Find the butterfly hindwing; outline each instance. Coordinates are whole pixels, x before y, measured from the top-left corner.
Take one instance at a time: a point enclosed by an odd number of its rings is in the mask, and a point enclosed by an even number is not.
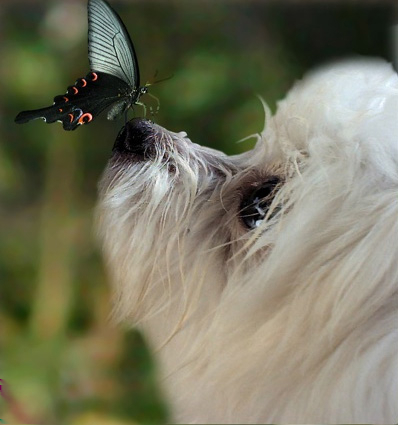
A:
[[[130,87],[118,78],[108,74],[91,72],[87,76],[76,81],[75,85],[68,87],[66,94],[56,96],[52,106],[31,111],[23,111],[16,117],[15,122],[20,123],[24,123],[34,119],[40,118],[44,119],[46,123],[52,123],[56,121],[62,122],[64,130],[74,130],[80,125],[88,123],[95,119],[102,111],[111,107],[114,108],[119,104],[128,104]]]

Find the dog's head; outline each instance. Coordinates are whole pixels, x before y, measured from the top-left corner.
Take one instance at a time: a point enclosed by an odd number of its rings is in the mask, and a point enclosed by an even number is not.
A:
[[[110,263],[116,278],[120,312],[123,316],[140,313],[137,303],[143,308],[149,291],[155,291],[157,300],[151,302],[150,310],[161,309],[171,301],[189,303],[193,290],[199,298],[201,290],[216,292],[219,296],[234,277],[242,284],[245,276],[272,254],[286,259],[286,264],[298,271],[308,265],[308,255],[321,257],[319,265],[328,261],[336,254],[331,245],[341,238],[349,240],[353,225],[359,226],[363,235],[382,212],[380,202],[386,202],[391,190],[396,187],[398,154],[396,108],[396,75],[388,65],[381,62],[358,62],[342,64],[322,70],[298,83],[279,107],[276,116],[271,118],[268,109],[265,129],[259,136],[255,148],[247,153],[230,157],[218,151],[192,143],[185,133],[173,133],[147,120],[134,119],[127,123],[118,136],[113,149],[113,154],[101,184],[100,225]],[[262,273],[263,279],[273,271],[271,266]],[[174,297],[178,284],[183,295]],[[192,289],[183,282],[194,280]]]
[[[268,251],[275,236],[275,226],[286,209],[281,207],[289,201],[280,199],[279,190],[284,184],[287,175],[293,173],[291,167],[287,170],[276,144],[266,144],[260,135],[255,150],[246,154],[230,157],[218,151],[195,144],[183,133],[173,133],[145,119],[134,119],[127,123],[118,136],[113,149],[113,154],[101,184],[100,226],[117,293],[116,312],[120,317],[133,316],[134,322],[153,315],[175,315],[175,325],[199,308],[202,314],[214,306],[231,278],[254,266]],[[266,232],[267,236],[259,245],[259,237]],[[163,335],[169,336],[171,329]]]
[[[373,327],[365,320],[375,314],[387,315],[395,308],[392,301],[397,285],[396,260],[398,256],[398,78],[390,66],[380,61],[355,61],[326,67],[297,83],[272,118],[266,106],[266,126],[252,151],[232,156],[195,144],[183,133],[173,133],[147,120],[135,119],[127,123],[117,138],[110,161],[100,187],[99,227],[115,291],[116,316],[142,325],[155,346],[171,350],[164,363],[178,375],[182,364],[197,360],[195,368],[208,377],[206,390],[210,395],[203,405],[213,404],[209,381],[223,382],[231,401],[230,370],[237,370],[234,380],[246,375],[245,382],[253,382],[252,398],[263,396],[260,389],[268,375],[269,382],[293,381],[298,369],[287,357],[293,346],[306,348],[300,369],[304,375],[309,353],[322,358],[351,332],[359,332],[360,326]],[[248,355],[252,364],[262,363],[266,352],[267,361],[259,383],[257,373],[241,359]],[[262,403],[265,410],[277,409],[278,400],[272,400],[273,406]],[[222,361],[213,361],[215,353],[222,354]],[[284,361],[284,372],[276,365]],[[271,373],[279,369],[277,378]]]

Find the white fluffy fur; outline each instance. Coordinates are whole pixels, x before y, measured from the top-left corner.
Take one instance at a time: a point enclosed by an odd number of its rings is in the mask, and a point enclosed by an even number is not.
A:
[[[233,157],[191,143],[182,133],[176,134],[155,126],[153,144],[157,151],[156,158],[147,161],[115,156],[104,175],[99,212],[99,227],[115,291],[115,318],[126,320],[142,329],[157,356],[162,384],[171,406],[174,421],[185,423],[396,423],[398,419],[398,78],[390,65],[378,60],[356,60],[327,66],[299,81],[278,106],[276,116],[269,117],[253,151]],[[271,175],[278,175],[285,181],[272,204],[280,209],[255,231],[246,231],[238,217],[240,200],[244,190]]]

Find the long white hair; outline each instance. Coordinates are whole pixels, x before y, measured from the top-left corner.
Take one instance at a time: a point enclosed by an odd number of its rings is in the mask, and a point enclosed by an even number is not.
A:
[[[162,384],[171,405],[174,421],[185,423],[392,423],[398,420],[398,78],[390,65],[378,60],[355,60],[324,67],[297,83],[272,117],[267,109],[267,123],[252,151],[233,157],[194,144],[182,133],[173,133],[153,125],[151,159],[115,155],[102,179],[98,223],[115,295],[115,318],[140,326],[157,355]],[[271,176],[277,176],[280,184],[266,217],[254,230],[245,229],[239,214],[242,198],[248,189],[260,184]]]

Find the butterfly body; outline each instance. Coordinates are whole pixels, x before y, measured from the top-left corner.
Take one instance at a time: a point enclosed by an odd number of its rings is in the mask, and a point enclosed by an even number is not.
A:
[[[24,111],[18,114],[15,120],[16,123],[25,123],[33,119],[42,118],[46,123],[61,122],[65,130],[74,130],[80,125],[86,124],[94,120],[103,110],[108,110],[107,119],[114,119],[118,117],[135,104],[139,103],[140,96],[147,92],[147,86],[140,87],[139,68],[134,48],[126,28],[117,13],[103,0],[88,0],[88,13],[89,29],[88,33],[89,47],[89,59],[91,71],[83,78],[78,79],[73,86],[69,86],[66,93],[55,97],[52,106],[30,111]]]

